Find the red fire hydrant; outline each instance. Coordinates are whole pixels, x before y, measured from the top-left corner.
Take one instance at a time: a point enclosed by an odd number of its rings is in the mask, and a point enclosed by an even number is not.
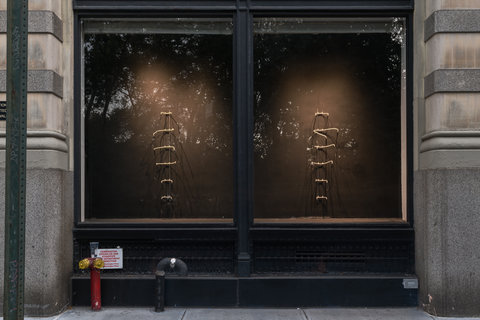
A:
[[[104,262],[101,258],[95,257],[90,258],[86,258],[80,261],[79,264],[80,269],[85,269],[90,268],[91,292],[91,307],[93,311],[99,311],[101,308],[101,297],[100,274],[100,269],[104,267]]]

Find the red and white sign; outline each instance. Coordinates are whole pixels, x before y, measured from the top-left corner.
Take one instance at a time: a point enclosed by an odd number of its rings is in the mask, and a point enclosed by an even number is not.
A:
[[[117,249],[98,249],[98,251],[97,256],[103,259],[104,263],[104,267],[101,269],[122,269],[123,267],[123,249],[119,248],[115,248]]]

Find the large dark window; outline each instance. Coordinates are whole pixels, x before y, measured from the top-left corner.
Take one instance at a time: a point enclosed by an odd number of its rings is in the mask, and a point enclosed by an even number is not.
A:
[[[223,19],[161,19],[137,21],[130,20],[84,21],[83,51],[84,81],[83,121],[84,125],[84,190],[85,198],[84,215],[85,219],[152,219],[231,219],[233,215],[232,96],[232,21]]]
[[[321,222],[350,221],[359,222],[402,221],[406,219],[406,92],[405,20],[400,18],[257,18],[253,20],[253,102],[253,142],[253,214],[256,222]],[[236,167],[233,138],[239,127],[234,125],[234,94],[241,95],[238,85],[234,88],[233,20],[221,18],[161,18],[157,19],[83,19],[83,99],[82,128],[83,142],[83,221],[199,221],[232,221],[234,214],[234,174]],[[237,105],[238,110],[245,110],[246,105]],[[246,118],[238,116],[237,125]]]
[[[254,213],[256,221],[317,222],[348,218],[358,221],[375,221],[386,218],[399,220],[403,217],[405,190],[402,150],[405,142],[404,120],[405,112],[405,26],[403,20],[394,18],[368,19],[325,19],[297,18],[279,19],[255,19],[254,30],[255,93],[254,110],[255,117],[254,136],[255,198]]]

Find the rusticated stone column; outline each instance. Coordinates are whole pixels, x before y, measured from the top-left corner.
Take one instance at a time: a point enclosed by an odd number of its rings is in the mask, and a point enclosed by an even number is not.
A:
[[[417,136],[415,187],[416,269],[420,282],[420,304],[429,313],[444,316],[480,316],[479,296],[480,288],[480,197],[479,193],[480,187],[480,2],[475,0],[427,0],[416,1],[415,34],[415,109]]]

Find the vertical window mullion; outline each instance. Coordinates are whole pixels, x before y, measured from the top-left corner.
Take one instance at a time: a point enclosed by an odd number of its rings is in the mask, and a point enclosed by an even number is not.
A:
[[[248,276],[250,273],[249,230],[250,222],[252,218],[253,186],[253,143],[251,138],[253,129],[253,107],[252,103],[253,89],[252,78],[253,80],[252,45],[252,20],[249,12],[245,9],[241,9],[237,11],[235,22],[235,60],[234,77],[235,103],[234,105],[235,119],[235,205],[236,223],[238,228],[237,259],[237,272],[239,276]]]

